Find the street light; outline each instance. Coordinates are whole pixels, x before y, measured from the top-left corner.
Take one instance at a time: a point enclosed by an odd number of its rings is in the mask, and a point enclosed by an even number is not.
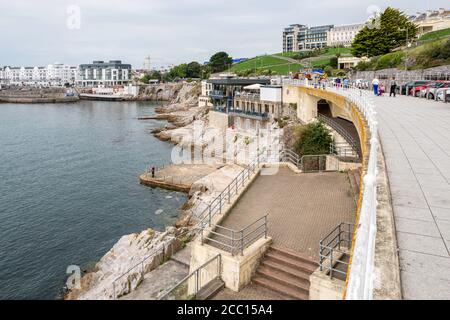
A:
[[[398,30],[402,32],[405,31],[406,31],[406,43],[405,60],[405,71],[407,71],[408,52],[408,48],[410,47],[409,40],[409,29],[407,28],[402,28]]]

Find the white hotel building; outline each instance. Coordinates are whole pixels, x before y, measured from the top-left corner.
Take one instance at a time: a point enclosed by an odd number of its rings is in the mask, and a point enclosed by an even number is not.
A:
[[[359,32],[364,26],[364,24],[351,24],[349,25],[335,26],[328,31],[327,40],[327,46],[330,47],[341,47],[339,46],[347,47],[351,46],[356,36]]]
[[[71,66],[59,63],[55,63],[44,67],[34,66],[36,67],[17,67],[7,66],[0,68],[0,82],[8,84],[32,85],[55,86],[63,85],[66,83],[74,84],[78,71],[78,67]]]

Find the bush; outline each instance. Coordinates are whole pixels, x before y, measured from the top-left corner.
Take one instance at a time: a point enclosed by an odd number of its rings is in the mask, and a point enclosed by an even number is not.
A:
[[[332,142],[332,138],[329,131],[322,122],[314,122],[302,128],[300,132],[295,132],[300,136],[294,146],[296,152],[301,156],[310,155],[318,155],[329,154],[330,150],[330,146]]]

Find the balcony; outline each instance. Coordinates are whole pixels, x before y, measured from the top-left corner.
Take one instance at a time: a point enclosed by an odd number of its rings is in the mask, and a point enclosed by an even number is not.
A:
[[[213,99],[223,99],[227,97],[226,93],[221,91],[216,90],[212,90],[211,92],[210,90],[209,96]]]
[[[252,119],[260,121],[265,121],[269,120],[269,116],[268,113],[263,113],[248,111],[246,111],[238,109],[229,109],[228,113],[231,115],[245,118]]]
[[[235,99],[245,100],[254,101],[260,101],[260,94],[251,93],[237,92],[235,94]]]

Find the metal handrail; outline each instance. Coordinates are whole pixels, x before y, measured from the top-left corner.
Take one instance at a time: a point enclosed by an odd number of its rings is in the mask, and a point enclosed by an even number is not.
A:
[[[202,244],[206,242],[211,242],[216,243],[221,246],[228,248],[230,253],[234,256],[238,251],[242,256],[244,250],[254,243],[255,240],[260,239],[263,235],[266,239],[268,235],[268,216],[267,214],[248,225],[240,230],[234,230],[217,225],[213,226],[212,230],[213,229],[217,228],[225,230],[231,232],[231,237],[226,235],[221,234],[213,231],[209,231],[210,234],[218,235],[223,238],[230,240],[231,244],[226,243],[218,239],[214,239],[209,235],[205,236],[202,230],[201,234],[201,238]],[[254,230],[250,230],[256,225],[258,225]],[[257,234],[255,236],[251,237],[253,234]]]
[[[321,120],[335,130],[338,134],[342,136],[358,155],[359,152],[358,144],[354,139],[340,124],[336,122],[332,119],[321,114],[318,114],[318,119]]]
[[[166,300],[172,292],[173,292],[177,289],[183,284],[188,281],[193,277],[195,278],[195,285],[194,290],[192,295],[194,296],[203,288],[207,285],[213,280],[221,276],[221,254],[219,254],[214,257],[203,264],[175,285],[166,291],[158,300]],[[212,277],[209,281],[202,285],[201,282],[201,273],[203,269],[205,269],[215,261],[217,261],[216,277]]]
[[[337,273],[347,276],[347,271],[343,271],[339,270],[334,267],[337,263],[342,263],[348,267],[349,263],[338,258],[336,258],[339,254],[343,255],[349,253],[341,250],[344,244],[346,245],[347,249],[351,248],[354,225],[350,223],[341,223],[334,229],[324,238],[320,241],[319,246],[319,261],[320,271],[328,270],[330,278],[333,278],[333,273]],[[329,262],[329,265],[326,265],[325,262]]]

